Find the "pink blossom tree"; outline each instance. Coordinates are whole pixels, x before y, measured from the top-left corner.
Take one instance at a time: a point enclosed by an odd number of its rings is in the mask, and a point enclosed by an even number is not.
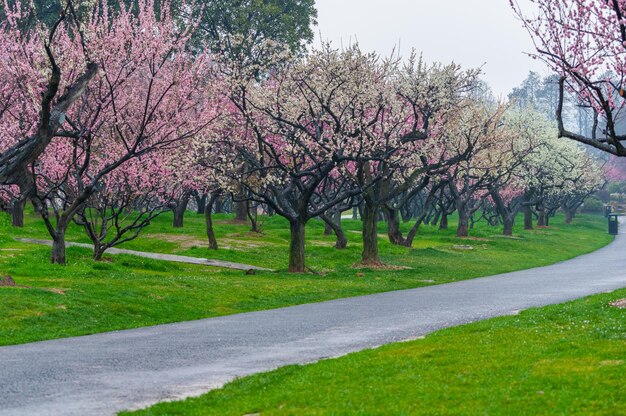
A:
[[[520,18],[535,43],[536,51],[532,56],[545,62],[560,76],[559,87],[559,101],[556,111],[559,136],[569,138],[618,156],[626,156],[626,149],[622,143],[626,138],[623,132],[618,131],[618,125],[621,121],[620,113],[623,109],[626,87],[623,82],[626,77],[626,0],[530,0],[532,10],[523,10],[516,0],[510,0],[512,8]],[[591,108],[594,114],[594,120],[590,135],[579,134],[569,130],[565,124],[563,112],[563,103],[567,93],[572,94],[582,106]]]
[[[181,183],[175,180],[175,176],[168,168],[164,156],[155,150],[140,158],[133,158],[117,169],[103,177],[98,184],[96,189],[80,207],[73,218],[75,223],[83,227],[94,247],[94,260],[100,260],[107,249],[137,238],[142,230],[161,214],[170,210]]]
[[[82,27],[83,36],[73,36],[66,30],[58,30],[53,40],[68,74],[84,65],[86,59],[97,63],[98,72],[84,87],[84,94],[59,118],[60,124],[49,141],[48,149],[39,161],[30,164],[36,190],[32,199],[43,207],[40,211],[53,240],[52,263],[65,263],[65,231],[75,215],[97,191],[106,177],[118,169],[130,168],[134,159],[145,157],[152,152],[175,148],[204,129],[212,120],[205,116],[212,64],[209,55],[188,49],[190,30],[182,27],[169,16],[169,2],[160,3],[160,14],[156,14],[154,2],[147,0],[140,3],[134,13],[122,7],[119,12],[111,12],[105,1]],[[26,90],[38,90],[36,84]],[[33,83],[41,82],[39,78],[33,77]],[[11,127],[11,118],[6,122]]]
[[[24,12],[19,2],[12,7],[4,3],[5,22],[0,23],[0,48],[2,55],[0,62],[0,185],[17,185],[22,193],[21,200],[32,194],[34,182],[30,167],[46,149],[52,140],[63,127],[67,113],[84,92],[87,85],[96,75],[99,66],[86,55],[83,40],[73,8],[73,2],[69,0],[62,14],[48,32],[42,25],[37,25],[31,30],[24,33],[21,29],[21,22],[29,18]]]

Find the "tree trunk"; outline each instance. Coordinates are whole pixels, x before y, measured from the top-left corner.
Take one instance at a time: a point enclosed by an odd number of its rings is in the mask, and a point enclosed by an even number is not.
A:
[[[422,213],[416,220],[415,224],[413,226],[407,235],[404,245],[409,248],[412,247],[413,242],[415,237],[416,236],[418,231],[426,216],[426,213]]]
[[[398,245],[405,245],[406,241],[404,238],[400,229],[400,220],[398,210],[383,208],[387,223],[387,231],[389,240],[391,244]]]
[[[494,217],[494,219],[500,218],[503,223],[503,235],[508,236],[512,236],[515,214],[511,208],[509,208],[502,197],[499,188],[491,187],[489,189],[491,197],[495,205],[496,211],[499,217]],[[487,218],[490,223],[492,222]]]
[[[447,230],[448,228],[448,215],[446,211],[445,210],[441,212],[441,216],[439,224],[439,229],[442,230]]]
[[[513,218],[507,215],[503,215],[502,217],[503,223],[503,235],[508,236],[512,236],[513,232],[513,227],[514,223]]]
[[[235,205],[236,207],[236,215],[235,220],[241,222],[245,222],[247,221],[248,211],[248,201],[237,201]]]
[[[259,227],[258,218],[258,206],[255,206],[257,205],[251,207],[249,203],[247,205],[247,216],[249,219],[251,223],[251,232],[260,233],[261,231]]]
[[[468,236],[469,228],[468,223],[469,225],[469,217],[464,207],[460,207],[458,210],[458,214],[459,218],[458,221],[457,234],[456,232],[457,237],[466,237]]]
[[[538,215],[537,226],[544,227],[548,225],[547,213],[546,213],[545,209],[541,208],[542,209],[539,209]]]
[[[181,198],[178,205],[174,208],[173,212],[174,214],[173,227],[178,228],[182,228],[184,221],[184,215],[188,204],[190,199],[190,193],[185,193]]]
[[[219,197],[218,197],[215,202],[214,205],[214,213],[219,214],[223,213],[224,211],[224,202],[223,198]]]
[[[214,232],[212,220],[212,216],[213,206],[215,202],[219,197],[219,193],[213,193],[209,198],[204,211],[205,217],[206,232],[208,240],[208,248],[211,250],[218,250],[218,244]]]
[[[24,209],[26,201],[23,199],[17,199],[13,201],[12,200],[10,208],[12,220],[12,225],[15,227],[24,227]]]
[[[200,214],[204,214],[205,212],[206,205],[207,201],[207,195],[206,193],[201,195],[197,194],[196,193],[195,198],[197,206],[197,213]]]
[[[363,209],[362,215],[363,229],[362,234],[363,242],[362,263],[366,265],[380,265],[381,263],[379,256],[378,247],[377,222],[378,207],[365,203]]]
[[[575,215],[576,210],[569,209],[565,209],[565,223],[567,224],[571,224]]]
[[[324,224],[324,231],[323,235],[328,236],[333,234],[333,229],[331,225],[328,221],[325,221]],[[332,218],[332,213],[331,216]]]
[[[305,272],[305,222],[300,219],[290,220],[290,239],[289,264],[288,268],[289,272],[297,273],[301,273]]]
[[[532,211],[530,206],[526,206],[523,208],[524,220],[524,229],[527,230],[532,230],[533,228],[533,220]]]
[[[352,219],[354,220],[358,220],[358,209],[356,206],[352,208]]]
[[[57,225],[53,242],[51,254],[51,263],[55,264],[66,265],[66,245],[65,238],[66,226],[61,224],[62,225]]]
[[[321,218],[325,221],[325,226],[329,227],[334,233],[336,237],[335,249],[343,249],[347,247],[347,239],[343,230],[341,226],[341,216],[339,212],[334,212],[333,217],[329,217],[325,215]]]
[[[94,248],[93,259],[96,261],[100,261],[106,250],[106,248],[104,245],[97,243],[94,244]]]

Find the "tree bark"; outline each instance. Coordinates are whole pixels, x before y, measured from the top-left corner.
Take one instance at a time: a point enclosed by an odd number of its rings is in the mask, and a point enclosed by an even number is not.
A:
[[[66,244],[65,239],[66,225],[61,224],[56,226],[55,235],[53,238],[53,242],[51,254],[51,263],[54,264],[66,265]]]
[[[571,224],[575,216],[575,214],[576,210],[569,209],[565,209],[565,223],[567,224]]]
[[[11,202],[10,208],[12,220],[12,225],[15,227],[24,227],[24,210],[26,201],[23,199],[16,199]]]
[[[398,210],[383,208],[383,209],[387,223],[387,231],[389,240],[391,244],[398,245],[405,245],[406,241],[401,232],[400,227],[400,220]]]
[[[362,263],[366,265],[380,265],[381,263],[379,256],[378,245],[377,225],[378,207],[371,205],[366,202],[363,207],[362,217],[363,227],[362,235],[363,241]]]
[[[510,216],[506,215],[502,216],[503,222],[503,235],[508,236],[512,236],[513,232],[513,220]]]
[[[104,245],[97,243],[94,244],[94,248],[93,259],[96,261],[101,261],[102,257],[106,251],[106,247]]]
[[[538,212],[538,217],[537,226],[541,226],[543,227],[548,226],[548,222],[546,210],[544,208],[540,208]]]
[[[219,197],[215,200],[214,207],[214,213],[219,214],[223,213],[224,211],[224,203],[223,198]]]
[[[333,229],[329,221],[325,221],[324,224],[324,230],[323,235],[328,236],[333,234]],[[332,215],[331,213],[331,217],[332,219]]]
[[[524,229],[527,230],[532,230],[533,228],[533,220],[532,211],[530,206],[526,206],[523,208],[524,220]]]
[[[207,202],[207,195],[206,193],[201,195],[196,193],[195,198],[197,206],[197,213],[200,214],[204,214]]]
[[[236,215],[235,220],[241,222],[245,222],[247,221],[248,211],[248,201],[237,201],[235,205],[236,207]]]
[[[439,229],[442,230],[447,230],[448,228],[448,215],[446,211],[442,211],[441,214],[439,225]]]
[[[219,193],[212,193],[208,200],[204,211],[205,217],[206,232],[208,241],[208,248],[211,250],[218,250],[218,244],[215,236],[214,231],[212,220],[212,216],[213,206],[215,202],[219,197]]]
[[[329,217],[325,215],[321,218],[325,221],[325,226],[329,227],[334,233],[336,237],[336,241],[335,246],[336,249],[343,249],[347,247],[347,239],[345,234],[341,226],[341,214],[337,212],[333,214],[333,217]]]
[[[290,238],[289,261],[288,272],[301,273],[305,272],[305,222],[300,219],[290,220]]]
[[[468,236],[469,228],[468,223],[469,225],[469,217],[467,213],[464,208],[460,208],[458,211],[459,218],[458,221],[457,234],[456,232],[457,237],[466,237]]]
[[[178,205],[174,208],[173,212],[174,214],[173,227],[178,228],[182,228],[184,223],[184,215],[188,204],[190,199],[190,193],[185,193],[181,198]]]

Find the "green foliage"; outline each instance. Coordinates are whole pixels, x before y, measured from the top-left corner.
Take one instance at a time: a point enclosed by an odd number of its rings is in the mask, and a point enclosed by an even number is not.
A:
[[[132,415],[238,415],[251,414],[274,415],[479,415],[623,415],[625,397],[624,376],[626,372],[626,310],[608,306],[609,302],[626,296],[626,289],[569,303],[524,311],[520,315],[499,318],[436,332],[420,340],[395,344],[305,366],[288,366],[272,372],[242,378],[205,395],[180,402],[163,403]]]
[[[582,212],[589,213],[603,213],[604,211],[604,203],[598,199],[594,197],[591,197],[586,199],[582,208]]]
[[[271,40],[288,45],[296,53],[303,51],[306,45],[312,41],[314,36],[312,26],[316,24],[317,13],[314,0],[207,0],[195,2],[191,18],[197,18],[197,12],[201,10],[200,24],[195,34],[198,44],[208,43],[214,51],[219,52],[230,49],[233,35],[240,35],[249,40],[251,45],[266,40]],[[24,9],[32,12],[24,23],[26,28],[38,20],[50,26],[56,22],[65,6],[65,2],[60,0],[33,0],[34,9],[30,9],[30,3],[21,1],[21,5]],[[78,19],[89,14],[100,2],[89,0],[73,0]],[[173,11],[183,21],[188,19],[189,3],[178,0],[171,0]],[[112,11],[118,9],[122,4],[134,11],[138,0],[106,0]],[[0,6],[0,22],[4,17],[4,10]],[[8,0],[8,5],[14,5],[16,0]],[[157,1],[154,7],[159,7],[161,3]]]
[[[608,184],[608,189],[609,193],[613,194],[614,193],[626,193],[626,182],[612,182]]]
[[[211,0],[201,3],[204,8],[199,29],[198,35],[209,42],[212,48],[216,51],[228,50],[232,44],[232,36],[240,35],[249,40],[250,45],[257,44],[265,40],[272,40],[288,45],[293,52],[302,52],[305,46],[313,40],[313,33],[311,26],[316,24],[317,13],[314,0]]]
[[[334,250],[334,236],[323,236],[324,223],[312,219],[307,226],[307,261],[313,272],[301,275],[286,273],[289,235],[289,226],[284,219],[277,217],[266,218],[263,234],[250,233],[248,225],[234,223],[231,216],[215,215],[216,233],[221,248],[216,251],[207,250],[203,216],[188,212],[182,229],[172,229],[172,214],[168,213],[156,219],[137,240],[123,244],[121,248],[212,258],[273,268],[278,272],[262,272],[249,276],[237,271],[153,260],[126,255],[106,255],[101,263],[93,261],[89,249],[70,247],[67,254],[68,266],[49,265],[50,247],[15,242],[13,237],[49,238],[41,221],[29,207],[24,228],[11,228],[8,214],[0,213],[0,275],[10,274],[21,287],[0,287],[0,345],[12,344],[217,316],[449,282],[554,263],[597,249],[612,240],[606,233],[604,217],[582,215],[567,226],[559,216],[550,228],[525,231],[517,227],[514,239],[499,237],[500,229],[479,222],[471,233],[477,240],[460,240],[454,237],[454,217],[449,231],[424,225],[412,249],[393,246],[384,238],[384,223],[379,228],[381,258],[385,263],[407,267],[399,270],[358,269],[353,267],[361,258],[360,221],[342,221],[350,244],[346,250]],[[68,241],[89,243],[82,229],[72,224],[67,233]],[[455,250],[457,244],[471,244],[474,250]],[[405,232],[412,224],[402,224]]]

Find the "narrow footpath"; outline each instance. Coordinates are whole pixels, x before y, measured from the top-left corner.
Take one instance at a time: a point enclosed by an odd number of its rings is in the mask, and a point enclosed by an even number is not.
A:
[[[132,250],[113,248],[109,248],[105,253],[114,255],[119,254],[125,254],[158,260],[182,263],[195,264],[224,268],[239,270],[243,270],[274,271],[266,268],[250,265],[219,260],[160,253],[144,252]],[[16,238],[15,240],[20,242],[44,245],[52,246],[53,241],[28,238]],[[70,246],[88,248],[93,250],[93,245],[83,243],[67,242],[65,246],[72,247]]]

